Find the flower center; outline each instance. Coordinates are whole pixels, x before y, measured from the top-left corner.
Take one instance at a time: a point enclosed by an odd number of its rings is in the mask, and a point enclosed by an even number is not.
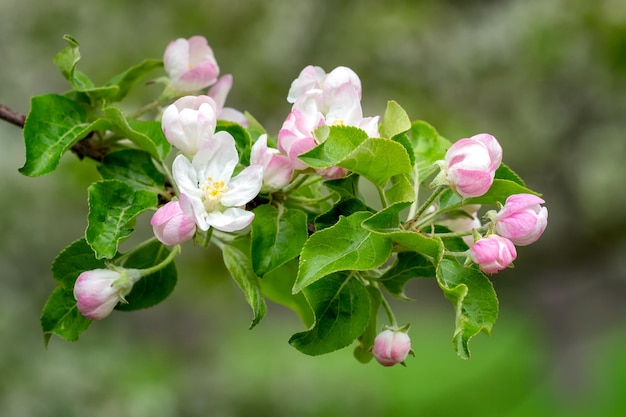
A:
[[[204,194],[203,202],[207,212],[211,212],[215,210],[219,203],[223,195],[228,189],[223,180],[213,180],[212,177],[208,177],[206,183],[201,186],[202,190]]]

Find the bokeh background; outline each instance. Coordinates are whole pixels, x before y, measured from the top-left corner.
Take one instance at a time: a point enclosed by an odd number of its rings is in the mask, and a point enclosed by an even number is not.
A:
[[[55,285],[48,268],[59,251],[84,233],[86,222],[86,185],[97,176],[93,165],[67,154],[54,174],[35,179],[23,177],[16,171],[25,161],[20,129],[0,122],[0,210],[0,416],[33,416],[353,416],[618,416],[626,414],[626,335],[624,297],[626,293],[626,171],[626,2],[619,0],[475,0],[457,1],[363,0],[155,1],[97,0],[2,0],[0,7],[0,102],[26,114],[31,96],[68,89],[51,60],[66,45],[61,36],[69,33],[81,43],[81,69],[99,83],[147,57],[160,58],[169,40],[199,34],[208,37],[223,72],[235,75],[229,105],[252,113],[274,133],[290,109],[285,99],[290,83],[305,65],[314,64],[329,70],[341,64],[353,68],[362,78],[365,115],[382,114],[388,99],[396,99],[414,119],[425,119],[451,141],[485,131],[494,134],[504,146],[504,161],[545,197],[550,215],[549,227],[540,242],[520,249],[516,268],[493,277],[502,310],[491,336],[480,334],[471,343],[473,356],[468,362],[458,358],[452,349],[453,310],[432,281],[414,282],[407,292],[417,302],[396,304],[401,322],[411,321],[415,358],[408,359],[408,367],[383,368],[374,363],[362,365],[351,357],[351,347],[322,357],[307,357],[287,345],[289,335],[304,328],[294,314],[275,304],[257,329],[247,331],[251,313],[237,287],[227,276],[216,252],[185,246],[179,268],[179,284],[173,295],[159,307],[135,313],[114,313],[106,321],[94,323],[76,344],[54,338],[45,350],[38,321],[41,308]],[[138,218],[140,233],[149,233],[146,216]]]

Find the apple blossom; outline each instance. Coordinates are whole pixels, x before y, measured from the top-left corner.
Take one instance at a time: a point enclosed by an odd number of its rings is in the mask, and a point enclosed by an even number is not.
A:
[[[108,316],[120,301],[125,302],[124,298],[131,290],[133,286],[141,277],[140,271],[135,269],[121,269],[117,270],[103,269],[97,269],[83,272],[82,272],[76,280],[73,291],[74,297],[77,301],[77,307],[80,313],[85,317],[94,320],[99,320]]]
[[[174,161],[172,169],[174,180],[180,191],[179,202],[184,214],[195,219],[196,224],[200,229],[205,231],[212,227],[221,231],[230,232],[240,230],[248,226],[252,221],[254,217],[253,213],[242,208],[258,194],[262,186],[263,174],[263,167],[259,165],[252,165],[243,169],[237,176],[231,177],[238,163],[238,156],[234,139],[228,132],[223,131],[215,134],[212,140],[207,141],[190,162],[184,155],[179,155]]]
[[[262,134],[252,147],[250,161],[253,166],[255,164],[263,166],[263,180],[264,188],[271,190],[276,190],[281,189],[287,186],[291,180],[293,173],[293,169],[287,156],[280,154],[278,150],[267,146],[267,134]]]
[[[205,142],[211,139],[215,133],[217,118],[217,105],[211,97],[202,95],[200,96],[185,96],[180,98],[166,108],[163,112],[161,120],[162,129],[168,142],[179,149],[184,153],[191,156],[195,155]]]
[[[499,235],[509,239],[516,245],[525,246],[537,241],[547,227],[548,212],[547,208],[540,205],[546,201],[532,194],[516,194],[510,196],[506,199],[504,207],[494,216],[495,231]]]
[[[180,38],[170,42],[165,51],[164,56],[164,68],[171,81],[171,87],[174,91],[183,93],[198,91],[215,83],[219,74],[219,68],[215,59],[213,51],[204,37],[200,36],[194,36],[188,39]]]
[[[194,235],[196,230],[195,220],[185,215],[182,210],[178,201],[171,201],[158,209],[152,217],[150,222],[153,227],[153,231],[158,240],[166,245],[171,246],[179,244],[191,239]]]
[[[492,234],[475,242],[471,247],[469,253],[471,260],[478,265],[483,272],[493,274],[508,267],[517,257],[517,253],[514,244],[508,239],[495,234]]]
[[[460,139],[449,148],[443,161],[439,161],[442,171],[436,182],[442,177],[445,182],[463,197],[476,197],[481,196],[487,192],[493,183],[495,172],[502,162],[502,149],[496,138],[488,134],[479,134],[468,138]]]
[[[374,342],[372,353],[375,359],[383,366],[392,366],[399,363],[403,363],[411,350],[411,343],[409,335],[402,331],[394,331],[387,329],[377,335]]]

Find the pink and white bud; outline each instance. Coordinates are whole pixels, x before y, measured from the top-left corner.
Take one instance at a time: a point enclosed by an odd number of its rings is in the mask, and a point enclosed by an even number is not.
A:
[[[488,236],[477,241],[471,246],[469,254],[472,261],[478,265],[483,272],[491,274],[495,273],[508,267],[517,258],[517,253],[514,244],[508,239],[494,234]]]
[[[532,194],[516,194],[508,197],[503,208],[495,215],[494,221],[496,233],[501,236],[507,238],[517,245],[524,246],[537,241],[547,227],[548,211],[546,207],[539,205],[546,202],[542,199]]]
[[[180,244],[188,240],[192,239],[195,233],[196,229],[195,219],[185,215],[181,209],[178,201],[171,201],[159,208],[153,216],[150,223],[153,227],[153,231],[158,240],[164,244],[170,246]]]
[[[263,189],[268,190],[277,190],[286,187],[290,182],[293,174],[293,170],[289,158],[285,155],[280,154],[278,150],[267,146],[267,135],[263,133],[252,146],[250,160],[250,165],[261,165],[263,168]]]
[[[134,269],[121,269],[118,271],[106,269],[96,269],[81,273],[75,282],[73,294],[77,302],[77,307],[80,313],[85,317],[94,320],[99,320],[108,316],[120,301],[125,301],[124,298],[131,290],[135,282],[141,278],[139,271]]]
[[[189,156],[195,155],[202,146],[214,136],[216,127],[218,110],[217,105],[213,99],[207,96],[202,95],[200,96],[185,96],[180,98],[166,108],[162,115],[161,123],[164,134],[168,142]]]
[[[375,359],[383,366],[392,366],[399,363],[403,363],[411,350],[411,342],[408,334],[402,331],[394,331],[387,329],[378,334],[375,339],[372,353]]]
[[[182,93],[198,91],[215,83],[219,74],[219,68],[215,59],[213,51],[204,37],[200,36],[194,36],[188,39],[179,38],[169,43],[164,54],[164,68],[171,81],[171,87],[174,91]]]
[[[502,162],[502,149],[495,137],[487,134],[480,134],[467,138],[461,139],[450,147],[445,156],[444,164],[445,181],[457,192],[464,197],[476,197],[481,196],[487,192],[493,183],[495,172]]]

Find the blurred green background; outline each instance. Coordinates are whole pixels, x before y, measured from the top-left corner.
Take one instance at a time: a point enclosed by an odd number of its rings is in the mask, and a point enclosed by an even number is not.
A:
[[[358,364],[349,348],[321,357],[307,357],[286,344],[290,334],[304,329],[293,313],[272,304],[264,321],[249,332],[250,311],[234,282],[227,278],[218,255],[186,245],[179,266],[179,285],[171,298],[153,309],[130,314],[117,312],[104,321],[94,323],[77,344],[54,338],[46,351],[38,322],[41,308],[55,285],[48,268],[59,251],[84,233],[86,222],[86,185],[96,177],[94,166],[67,154],[54,174],[32,180],[17,173],[25,158],[20,129],[0,122],[0,176],[2,180],[0,233],[0,416],[303,416],[626,416],[626,335],[624,297],[626,290],[626,193],[624,189],[626,150],[626,2],[618,0],[333,1],[329,0],[197,1],[95,0],[80,3],[68,0],[2,0],[0,7],[0,102],[26,114],[31,96],[68,89],[51,60],[66,45],[61,36],[69,33],[81,43],[81,69],[99,83],[147,57],[160,58],[169,40],[199,34],[208,37],[223,72],[234,74],[235,83],[227,104],[252,113],[274,134],[291,107],[285,100],[290,83],[305,65],[314,64],[329,70],[339,65],[351,66],[362,78],[365,116],[383,113],[387,99],[396,99],[414,119],[426,119],[451,141],[485,131],[497,136],[504,148],[504,161],[545,197],[550,215],[549,227],[539,243],[519,249],[517,267],[493,277],[502,310],[491,337],[481,334],[472,340],[472,360],[457,359],[451,344],[454,323],[453,310],[432,281],[413,282],[407,293],[418,302],[395,304],[401,322],[410,322],[416,358],[408,359],[408,368]],[[147,216],[138,219],[140,233],[149,233]]]

